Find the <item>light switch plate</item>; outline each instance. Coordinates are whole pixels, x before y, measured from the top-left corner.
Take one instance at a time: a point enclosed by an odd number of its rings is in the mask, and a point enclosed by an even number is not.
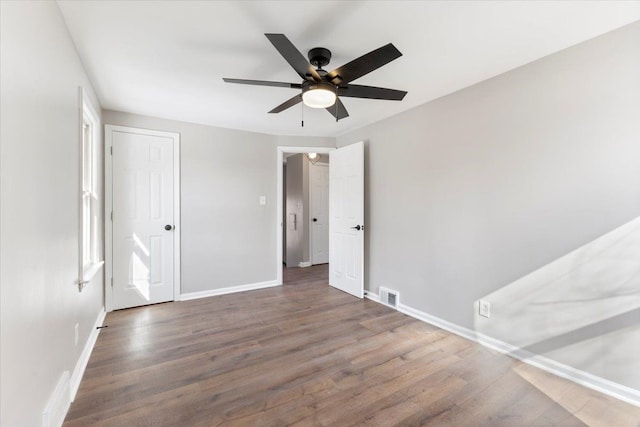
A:
[[[260,205],[266,205],[266,196],[260,196],[259,201]]]

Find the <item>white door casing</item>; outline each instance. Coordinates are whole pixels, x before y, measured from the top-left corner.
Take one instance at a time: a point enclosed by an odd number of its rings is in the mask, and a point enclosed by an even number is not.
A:
[[[311,261],[312,265],[329,263],[329,211],[329,169],[328,164],[309,164],[309,179],[310,193],[309,198],[310,216],[309,220],[310,228],[310,245]]]
[[[330,204],[329,285],[360,298],[364,297],[364,147],[364,142],[359,142],[330,152],[330,185],[329,194]]]
[[[107,140],[110,160],[109,190],[107,195],[109,208],[112,213],[107,239],[110,244],[108,273],[112,277],[107,283],[107,309],[112,310],[174,300],[179,296],[179,222],[178,172],[179,134],[113,126],[107,126]]]

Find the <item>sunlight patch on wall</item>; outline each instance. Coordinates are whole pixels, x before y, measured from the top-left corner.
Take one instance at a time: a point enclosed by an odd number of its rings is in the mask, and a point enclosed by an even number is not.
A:
[[[621,384],[640,389],[640,358],[624,356],[630,354],[640,355],[640,221],[639,217],[626,224],[496,291],[480,298],[491,303],[491,318],[485,318],[475,314],[475,329],[484,334],[530,351],[607,378],[613,378]]]

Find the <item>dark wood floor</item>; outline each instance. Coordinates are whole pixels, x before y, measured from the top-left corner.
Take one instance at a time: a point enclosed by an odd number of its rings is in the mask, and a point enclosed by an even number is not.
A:
[[[75,401],[63,426],[259,426],[312,425],[335,426],[363,425],[380,426],[404,425],[453,426],[639,426],[640,409],[549,374],[370,301],[360,300],[327,286],[327,266],[285,269],[285,286],[184,302],[162,304],[109,313],[92,355]]]

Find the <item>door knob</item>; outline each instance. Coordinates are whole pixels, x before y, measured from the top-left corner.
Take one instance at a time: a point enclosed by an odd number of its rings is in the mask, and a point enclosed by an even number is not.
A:
[[[362,227],[359,225],[358,225],[354,227],[351,227],[351,229],[356,229],[354,230],[360,231]]]
[[[317,218],[313,218],[312,220],[313,222],[317,222]]]
[[[169,231],[173,229],[173,226],[171,225],[165,225],[165,230]]]

